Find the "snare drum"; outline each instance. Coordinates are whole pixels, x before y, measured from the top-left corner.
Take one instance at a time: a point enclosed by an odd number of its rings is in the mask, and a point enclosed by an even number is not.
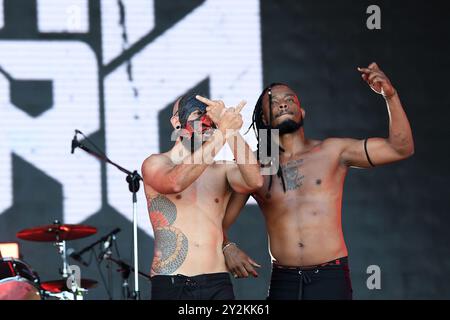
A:
[[[4,258],[0,260],[0,300],[41,300],[41,297],[39,289],[39,278],[35,272],[27,264],[20,260],[13,258]]]

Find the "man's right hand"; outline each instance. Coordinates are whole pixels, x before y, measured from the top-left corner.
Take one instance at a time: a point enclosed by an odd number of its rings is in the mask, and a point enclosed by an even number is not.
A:
[[[251,273],[254,277],[258,277],[258,273],[256,272],[255,267],[260,268],[261,266],[252,259],[244,252],[237,247],[236,245],[232,244],[225,248],[224,253],[226,265],[228,269],[233,275],[236,278],[247,278]]]
[[[222,100],[211,100],[201,96],[197,95],[196,99],[206,104],[207,106],[207,114],[211,119],[224,134],[228,131],[234,132],[238,132],[241,128],[243,124],[242,116],[240,113],[243,108],[246,104],[246,101],[241,101],[236,108],[232,107],[226,108]]]
[[[239,113],[243,106],[241,101],[241,103],[236,109],[232,107],[225,109],[220,120],[218,124],[218,128],[222,131],[222,133],[226,134],[226,137],[231,136],[239,132],[243,124],[242,115]]]

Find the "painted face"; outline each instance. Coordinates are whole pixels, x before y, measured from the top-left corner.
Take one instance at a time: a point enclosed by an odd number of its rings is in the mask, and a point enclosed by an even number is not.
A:
[[[187,122],[195,120],[201,116],[206,113],[206,105],[195,98],[195,94],[190,96],[184,97],[180,100],[179,105],[179,120],[182,128],[186,128]]]
[[[195,98],[195,94],[191,96],[182,98],[179,104],[179,119],[182,129],[182,136],[185,138],[182,145],[184,145],[193,151],[210,137],[216,127],[210,118],[206,114],[206,105]]]
[[[198,134],[203,134],[210,131],[211,129],[215,129],[216,127],[212,120],[205,114],[201,114],[194,118],[195,119],[189,120],[187,121],[185,129],[191,137],[194,133],[194,132]]]

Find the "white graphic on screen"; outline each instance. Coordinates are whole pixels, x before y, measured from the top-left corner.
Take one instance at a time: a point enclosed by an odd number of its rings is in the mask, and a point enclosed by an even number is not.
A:
[[[51,41],[0,41],[0,65],[3,71],[0,78],[0,213],[12,205],[12,153],[16,154],[62,184],[63,188],[64,223],[78,223],[86,219],[101,208],[100,166],[97,160],[78,153],[71,156],[69,141],[73,134],[73,129],[78,128],[87,134],[97,131],[99,126],[98,89],[97,66],[93,52],[85,43],[72,41],[59,42]],[[16,80],[52,80],[53,106],[35,118],[14,106],[10,101],[10,86]],[[51,194],[48,201],[53,201]]]
[[[127,49],[141,39],[154,28],[154,4],[152,0],[122,0],[123,6],[123,18],[121,15],[121,11],[118,5],[114,5],[111,0],[101,0],[102,43],[103,64],[108,64],[111,60],[115,58],[125,49]],[[122,38],[126,35],[126,41]]]
[[[236,105],[242,99],[246,99],[249,105],[241,111],[245,120],[243,128],[247,128],[251,121],[252,110],[261,89],[262,79],[259,11],[259,1],[233,1],[207,1],[133,57],[134,83],[130,85],[124,63],[105,79],[106,144],[109,156],[127,167],[140,169],[143,160],[151,154],[159,152],[158,112],[179,96],[203,80],[209,77],[211,96],[216,99],[223,99],[228,105]],[[131,195],[124,180],[124,174],[112,167],[107,167],[108,203],[128,219],[132,219]],[[152,234],[147,211],[145,195],[141,190],[138,200],[139,227]],[[216,158],[232,159],[231,152],[227,147]],[[247,134],[246,138],[256,147],[253,134]],[[140,94],[136,97],[132,86],[135,86]]]
[[[85,33],[89,31],[89,15],[88,0],[37,0],[38,28],[39,32],[46,33],[58,33],[62,32],[75,33]]]
[[[253,108],[262,86],[262,69],[259,0],[235,1],[209,0],[200,5],[167,30],[109,73],[104,80],[105,130],[106,152],[111,159],[127,168],[140,171],[141,162],[150,154],[159,152],[159,132],[158,113],[171,102],[197,84],[208,78],[211,98],[224,100],[228,105],[236,105],[242,98],[249,102],[242,112],[244,121],[243,131],[250,125]],[[17,155],[60,183],[63,189],[64,223],[81,223],[95,213],[102,207],[100,162],[80,150],[70,155],[70,143],[75,128],[89,135],[100,130],[100,107],[98,58],[86,43],[72,40],[0,40],[0,66],[4,72],[0,76],[0,215],[11,206],[13,199],[12,154]],[[102,63],[107,65],[151,32],[155,25],[154,1],[124,0],[118,1],[102,0],[100,4],[102,24]],[[89,32],[89,14],[88,1],[78,0],[63,1],[37,0],[37,27],[40,32]],[[34,117],[13,105],[9,99],[11,80],[48,80],[52,82],[53,104],[51,108]],[[131,196],[123,174],[111,166],[107,166],[107,202],[128,220],[132,220]],[[143,188],[138,193],[139,228],[152,235]],[[217,159],[233,159],[230,150],[225,147]],[[256,145],[253,133],[244,136],[254,150]],[[132,82],[127,66],[132,63]],[[127,36],[126,42],[123,37],[125,31]]]

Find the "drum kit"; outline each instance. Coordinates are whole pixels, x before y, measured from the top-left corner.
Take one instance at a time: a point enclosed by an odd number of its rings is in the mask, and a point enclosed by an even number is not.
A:
[[[15,258],[10,257],[0,258],[0,300],[83,300],[83,294],[97,285],[97,281],[89,279],[83,279],[79,278],[79,274],[67,262],[66,241],[70,241],[90,236],[97,233],[97,228],[85,225],[62,224],[56,219],[53,224],[23,230],[17,233],[17,237],[24,240],[40,242],[49,242],[54,243],[62,260],[62,266],[61,279],[42,282],[36,272],[25,262]]]
[[[42,242],[52,242],[56,246],[61,257],[63,266],[60,280],[41,282],[37,273],[27,264],[19,259],[2,257],[0,251],[0,300],[8,299],[19,300],[39,300],[55,298],[62,300],[76,300],[83,299],[83,293],[97,285],[97,281],[87,279],[80,279],[76,271],[67,262],[66,242],[90,236],[97,232],[97,228],[85,225],[63,224],[56,220],[52,224],[23,230],[17,233],[17,237],[24,240]],[[133,250],[134,268],[121,260],[113,259],[109,253],[103,254],[103,259],[120,266],[122,275],[123,298],[140,299],[138,275],[150,280],[149,276],[139,271],[138,267],[137,196],[142,178],[136,170],[132,172],[111,161],[106,154],[102,151],[84,134],[76,128],[74,137],[71,143],[71,153],[73,154],[75,149],[79,148],[98,159],[114,166],[125,175],[129,190],[132,194],[133,212]],[[132,294],[129,289],[128,280],[129,273],[134,272],[134,289]],[[77,134],[81,134],[85,140],[91,143],[96,150],[77,140]],[[113,240],[118,228],[109,234]],[[88,247],[92,248],[99,241]],[[75,255],[69,255],[75,259]]]

